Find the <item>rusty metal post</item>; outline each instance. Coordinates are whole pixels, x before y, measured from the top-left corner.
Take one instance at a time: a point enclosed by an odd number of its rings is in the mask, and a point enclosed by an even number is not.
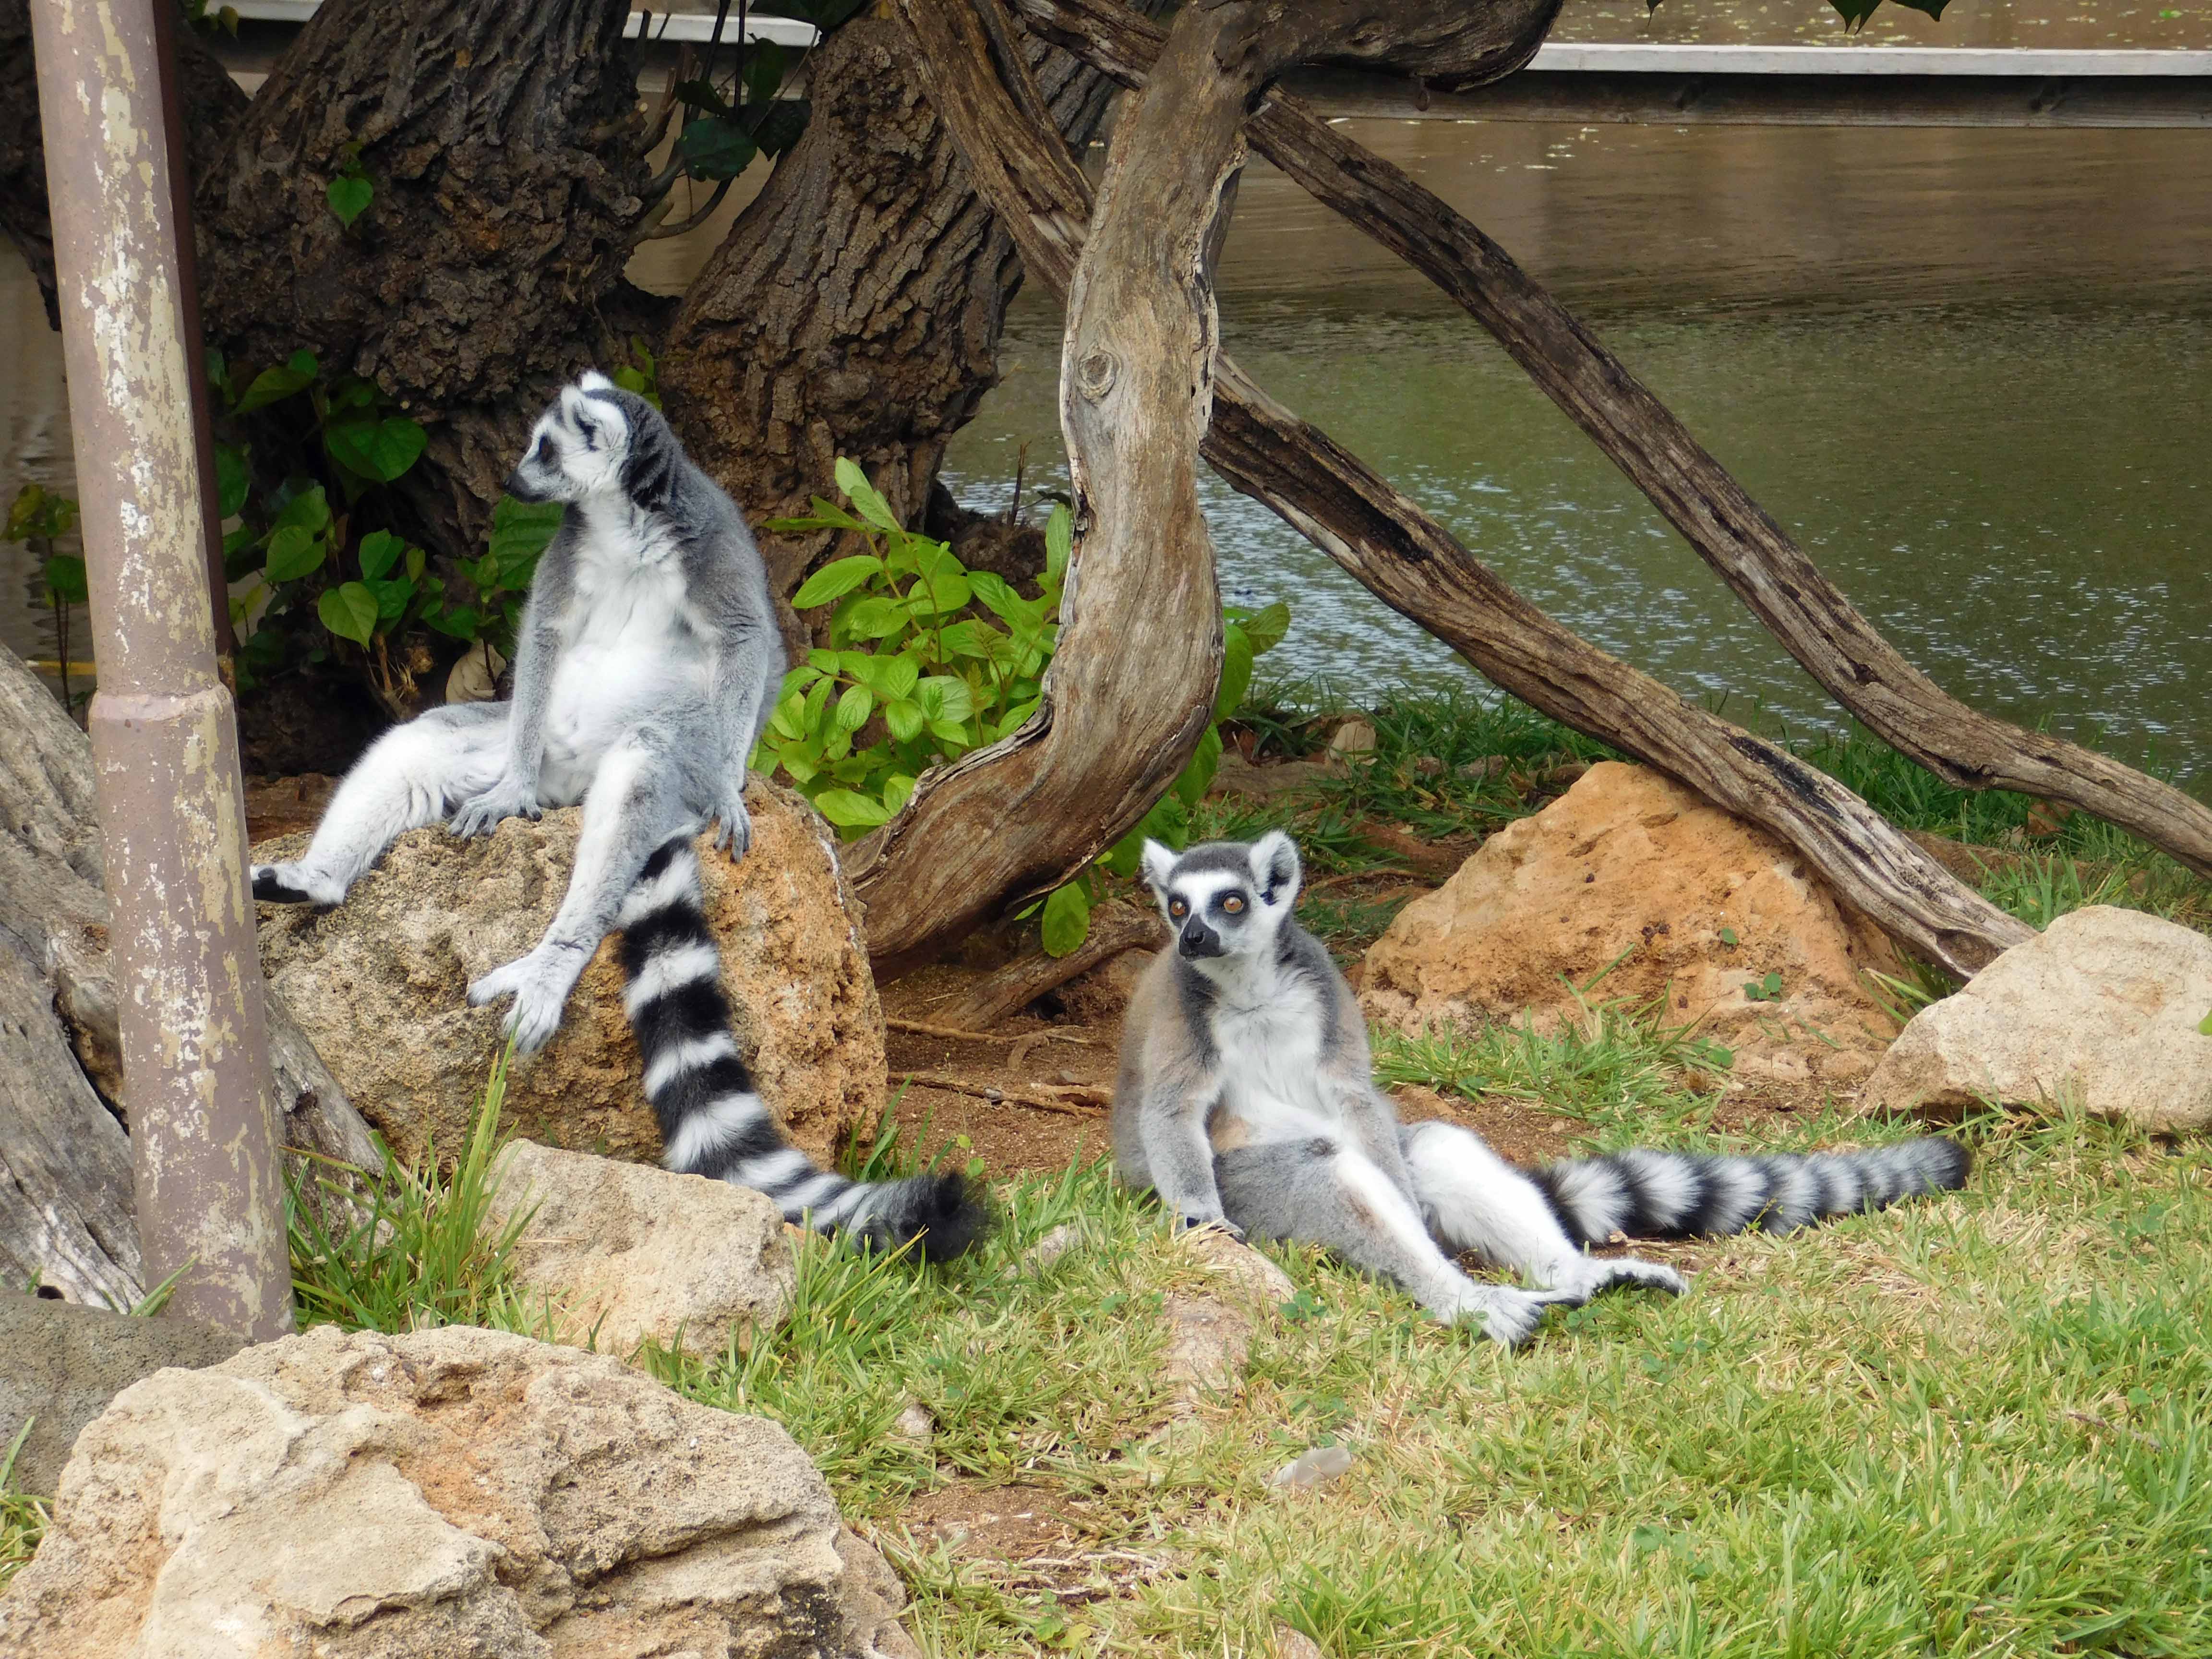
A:
[[[99,684],[88,718],[97,771],[142,1250],[149,1285],[188,1264],[171,1305],[262,1340],[292,1326],[275,1104],[248,874],[234,706],[216,675],[204,513],[154,7],[171,0],[32,0],[34,41]]]

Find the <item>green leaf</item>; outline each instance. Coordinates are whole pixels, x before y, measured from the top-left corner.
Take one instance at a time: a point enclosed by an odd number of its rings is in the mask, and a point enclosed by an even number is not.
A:
[[[1174,793],[1186,805],[1194,807],[1203,797],[1215,773],[1222,750],[1222,742],[1218,726],[1209,726],[1200,739],[1193,758],[1172,787]]]
[[[1056,958],[1066,957],[1081,945],[1089,932],[1091,908],[1089,899],[1080,883],[1072,882],[1056,890],[1045,902],[1041,921],[1042,942],[1047,955]]]
[[[903,808],[911,797],[918,779],[909,775],[895,773],[886,780],[883,793],[883,799],[887,811],[894,815]]]
[[[386,531],[378,531],[363,537],[358,550],[358,559],[364,577],[374,580],[384,577],[398,561],[406,546],[403,539]]]
[[[755,138],[731,120],[709,114],[694,120],[684,127],[678,148],[694,178],[717,181],[733,179],[744,171],[758,152]]]
[[[88,599],[86,564],[82,557],[57,554],[45,561],[43,574],[47,586],[56,601],[64,604],[86,603]]]
[[[902,529],[881,495],[868,481],[859,465],[849,459],[840,456],[834,467],[838,486],[867,521],[883,530],[897,532]]]
[[[227,520],[240,513],[249,495],[251,483],[248,450],[244,447],[219,443],[215,446],[215,456],[219,518]]]
[[[429,626],[440,632],[465,641],[474,642],[480,636],[482,620],[473,606],[453,606],[430,614],[424,618]]]
[[[732,112],[729,105],[710,82],[701,78],[691,78],[674,83],[672,91],[684,104],[720,116],[727,116]]]
[[[416,592],[414,583],[403,580],[370,580],[362,583],[377,602],[379,631],[386,631],[404,616]]]
[[[940,569],[925,574],[916,584],[909,600],[918,612],[939,616],[965,608],[972,596],[970,583],[964,574]]]
[[[509,495],[502,495],[494,509],[487,556],[495,560],[501,581],[518,588],[526,587],[537,559],[558,530],[566,511],[561,502],[526,503]]]
[[[349,582],[322,593],[318,604],[318,614],[330,632],[366,647],[373,635],[380,613],[378,600],[368,587],[360,582]]]
[[[1073,532],[1072,514],[1065,505],[1056,505],[1048,517],[1045,534],[1048,556],[1047,575],[1055,585],[1062,578],[1072,553]]]
[[[833,824],[842,828],[872,828],[887,821],[890,814],[881,801],[845,788],[825,791],[814,799],[813,805]]]
[[[906,608],[890,599],[878,595],[861,599],[844,617],[845,630],[851,638],[878,639],[887,637],[908,623],[909,617]]]
[[[1224,627],[1224,656],[1216,702],[1216,720],[1230,718],[1240,706],[1250,684],[1253,669],[1254,648],[1241,626],[1231,623]]]
[[[794,594],[791,602],[796,610],[809,609],[840,599],[884,570],[882,559],[872,555],[858,555],[834,561],[812,573]]]
[[[1719,940],[1724,946],[1734,948],[1739,944],[1738,933],[1731,927],[1724,927],[1718,931],[1717,936]]]
[[[1280,643],[1286,634],[1291,619],[1288,605],[1278,600],[1256,611],[1236,615],[1233,618],[1246,635],[1255,656],[1264,653]]]
[[[893,738],[899,743],[911,742],[920,735],[926,723],[926,717],[919,704],[905,697],[885,702],[884,708],[886,725]]]
[[[331,211],[344,227],[349,228],[369,205],[374,196],[374,186],[368,177],[357,173],[341,175],[332,179],[326,189],[326,199]]]
[[[407,472],[420,457],[427,443],[427,434],[420,424],[402,416],[350,421],[325,427],[324,434],[325,450],[342,466],[370,480],[391,483]]]
[[[316,535],[323,534],[331,525],[331,514],[323,486],[317,484],[297,491],[283,503],[274,520],[275,528],[298,527]]]
[[[975,712],[973,696],[967,683],[956,676],[930,676],[918,681],[914,696],[932,721],[964,722],[972,718]]]
[[[756,121],[751,131],[760,150],[774,157],[789,151],[804,134],[811,115],[811,103],[805,99],[784,99],[769,105]]]
[[[286,364],[265,369],[254,378],[235,406],[238,413],[248,413],[298,393],[312,384],[319,367],[313,353],[302,351],[295,353]]]
[[[2197,1030],[2201,1034],[2212,1037],[2212,1012],[2208,1012],[2203,1020],[2200,1022]]]
[[[752,102],[767,103],[774,99],[782,82],[786,70],[786,57],[781,44],[772,40],[757,40],[749,44],[743,76],[746,94]]]
[[[283,525],[272,532],[264,572],[270,582],[297,580],[320,568],[327,557],[327,544],[299,525]]]
[[[847,689],[840,696],[834,719],[836,728],[848,732],[854,732],[866,724],[873,712],[875,702],[874,696],[865,686],[854,685]]]

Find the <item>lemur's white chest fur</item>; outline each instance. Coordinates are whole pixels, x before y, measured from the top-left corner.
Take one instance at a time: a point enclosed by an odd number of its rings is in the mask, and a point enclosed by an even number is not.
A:
[[[1208,1118],[1208,1135],[1216,1149],[1326,1134],[1342,1127],[1341,1108],[1324,1087],[1320,1057],[1324,1013],[1310,984],[1266,957],[1208,963],[1216,993],[1208,1023],[1220,1062],[1221,1100]]]
[[[611,744],[642,715],[707,696],[711,663],[708,633],[692,618],[678,544],[665,521],[618,500],[582,506],[584,533],[576,550],[573,596],[558,624],[564,641],[547,706],[540,793],[550,805],[580,799]]]

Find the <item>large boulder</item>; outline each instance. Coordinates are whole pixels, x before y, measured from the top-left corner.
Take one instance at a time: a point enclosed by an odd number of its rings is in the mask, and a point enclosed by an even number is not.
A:
[[[404,1161],[419,1158],[432,1139],[447,1158],[464,1144],[489,1071],[501,1048],[504,1006],[471,1010],[465,999],[469,981],[535,946],[564,895],[574,861],[580,810],[503,822],[490,837],[460,841],[436,825],[404,835],[336,909],[263,906],[260,937],[264,971],[355,1103]],[[848,1133],[872,1127],[881,1110],[885,1078],[883,1018],[854,903],[841,878],[832,833],[799,796],[754,777],[745,789],[753,841],[740,861],[698,842],[704,889],[741,1045],[765,1097],[798,1146],[825,1160]],[[621,1001],[623,978],[611,937],[584,972],[553,1042],[517,1063],[507,1085],[507,1121],[534,1141],[632,1159],[658,1160],[662,1138],[642,1092],[639,1056]],[[257,860],[296,858],[307,837],[295,835],[256,848]]]
[[[14,1442],[27,1421],[31,1425],[16,1457],[11,1478],[20,1490],[42,1495],[53,1493],[77,1435],[124,1388],[165,1367],[201,1367],[224,1361],[244,1346],[244,1338],[209,1324],[171,1313],[145,1317],[0,1290],[0,1450]]]
[[[1545,1026],[1581,1012],[1568,983],[1588,987],[1590,1001],[1662,1002],[1668,1024],[1690,1024],[1734,1049],[1738,1076],[1762,1081],[1850,1085],[1865,1077],[1896,1030],[1864,975],[1903,971],[1888,940],[1867,921],[1845,909],[1793,851],[1647,767],[1608,762],[1593,766],[1558,801],[1496,833],[1437,891],[1409,903],[1367,954],[1360,1000],[1370,1016],[1413,1031],[1430,1024],[1518,1020],[1526,1012]]]
[[[393,1337],[324,1328],[247,1351],[208,1371],[163,1370],[127,1389],[81,1434],[40,1550],[0,1601],[0,1656],[7,1659],[234,1659],[285,1653],[351,1659],[596,1659],[607,1656],[907,1656],[917,1651],[896,1622],[898,1583],[872,1550],[842,1526],[826,1483],[778,1425],[692,1404],[609,1358],[465,1327]]]
[[[2212,1009],[2212,939],[2154,915],[2111,907],[2092,907],[2060,916],[2039,936],[2002,952],[1960,992],[1923,1008],[1907,1025],[1860,1093],[1862,1107],[1887,1110],[1965,1109],[1985,1101],[2038,1106],[2068,1100],[2091,1112],[2161,1133],[2212,1127],[2212,1037],[2198,1029]]]
[[[724,1352],[733,1329],[746,1332],[774,1327],[787,1309],[795,1271],[781,1214],[765,1194],[729,1183],[520,1141],[503,1152],[485,1225],[499,1233],[520,1224],[513,1256],[517,1283],[532,1300],[544,1299],[558,1310],[560,1340],[590,1342],[600,1352],[628,1357],[647,1338],[697,1355]]]

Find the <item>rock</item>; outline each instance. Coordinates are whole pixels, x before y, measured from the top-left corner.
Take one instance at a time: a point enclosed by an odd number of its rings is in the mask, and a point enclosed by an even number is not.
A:
[[[1960,992],[1924,1008],[1907,1024],[1859,1095],[1862,1108],[1887,1110],[1968,1108],[1985,1100],[2039,1105],[2068,1097],[2092,1113],[2164,1133],[2212,1127],[2212,1038],[2197,1029],[2212,1008],[2212,939],[2150,915],[2100,905],[2060,915],[2040,936],[2005,951]]]
[[[80,1437],[40,1550],[0,1601],[0,1659],[106,1659],[126,1653],[192,1659],[294,1653],[321,1659],[597,1659],[604,1656],[914,1655],[896,1620],[898,1584],[871,1548],[843,1528],[826,1483],[777,1425],[690,1403],[612,1359],[486,1330],[454,1327],[393,1337],[327,1328],[244,1352],[210,1371],[164,1370],[126,1389]]]
[[[518,1140],[505,1150],[485,1225],[503,1231],[518,1214],[528,1213],[513,1256],[519,1284],[532,1298],[549,1297],[560,1311],[559,1338],[627,1358],[647,1339],[700,1356],[724,1353],[734,1328],[742,1333],[772,1328],[788,1308],[795,1273],[780,1213],[763,1194],[728,1183]]]
[[[1255,765],[1233,750],[1224,751],[1206,792],[1209,796],[1218,798],[1269,799],[1310,788],[1327,780],[1344,774],[1343,760],[1332,749],[1320,759],[1279,761],[1265,765]]]
[[[1525,1010],[1547,1029],[1581,1011],[1561,976],[1585,988],[1590,1002],[1664,1000],[1663,1021],[1697,1028],[1736,1050],[1743,1076],[1827,1085],[1855,1083],[1870,1070],[1895,1030],[1863,975],[1903,972],[1891,945],[1873,925],[1845,909],[1792,851],[1648,768],[1607,762],[1591,767],[1557,802],[1493,835],[1438,890],[1411,902],[1367,954],[1360,1000],[1370,1016],[1412,1031],[1436,1021],[1518,1020]],[[1779,994],[1754,1000],[1746,992],[1773,985]]]
[[[1084,1232],[1079,1224],[1070,1222],[1056,1225],[1024,1251],[1021,1259],[1024,1271],[1041,1273],[1048,1270],[1071,1249],[1084,1243]]]
[[[894,1421],[890,1437],[921,1449],[927,1449],[933,1443],[937,1423],[927,1408],[918,1401],[908,1401]]]
[[[354,1103],[404,1162],[420,1158],[430,1141],[448,1158],[465,1142],[488,1072],[501,1048],[503,1008],[469,1009],[466,983],[533,947],[565,894],[581,813],[571,809],[502,823],[490,837],[460,842],[436,825],[404,836],[337,909],[264,906],[260,937],[264,969]],[[880,1113],[885,1075],[882,1016],[860,928],[837,866],[832,832],[797,794],[755,777],[745,792],[754,833],[749,854],[734,863],[701,837],[699,861],[742,1045],[764,1097],[797,1145],[824,1160],[848,1132],[869,1129]],[[660,1157],[660,1133],[643,1095],[637,1050],[621,1004],[622,977],[611,937],[587,966],[553,1042],[514,1066],[505,1108],[510,1125],[535,1141],[649,1162]],[[295,836],[255,848],[257,860],[297,857],[306,840]]]
[[[1267,1257],[1218,1226],[1190,1228],[1177,1237],[1182,1253],[1196,1261],[1227,1294],[1271,1312],[1296,1296],[1296,1286],[1285,1272]]]
[[[1343,721],[1335,730],[1329,739],[1328,754],[1340,759],[1366,758],[1376,751],[1378,741],[1378,732],[1371,722],[1363,718],[1354,718]]]
[[[1177,1236],[1176,1247],[1203,1269],[1211,1282],[1202,1290],[1167,1292],[1162,1307],[1170,1329],[1163,1375],[1176,1391],[1170,1407],[1171,1420],[1193,1416],[1203,1394],[1240,1388],[1252,1334],[1260,1319],[1272,1317],[1281,1304],[1295,1296],[1295,1285],[1278,1266],[1222,1229],[1209,1226],[1191,1229]]]
[[[1272,1632],[1273,1659],[1328,1659],[1328,1654],[1312,1638],[1286,1625],[1277,1624]]]
[[[14,1465],[14,1484],[23,1492],[52,1495],[78,1434],[124,1388],[165,1367],[201,1367],[222,1362],[245,1346],[244,1339],[209,1324],[173,1314],[145,1318],[9,1291],[0,1291],[0,1454],[15,1438],[27,1418],[34,1420]]]

